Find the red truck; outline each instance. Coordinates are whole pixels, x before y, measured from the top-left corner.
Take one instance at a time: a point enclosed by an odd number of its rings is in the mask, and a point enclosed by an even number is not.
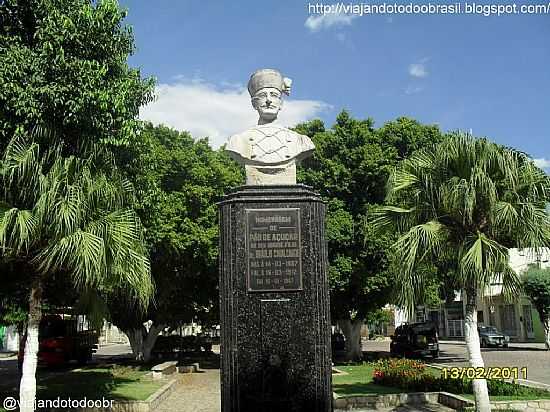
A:
[[[59,366],[67,363],[72,360],[76,360],[80,364],[84,364],[92,359],[92,354],[97,350],[98,336],[94,330],[82,330],[82,323],[79,328],[77,319],[71,318],[65,318],[59,315],[47,315],[41,320],[39,328],[39,340],[38,363],[49,367],[54,366]],[[20,347],[18,355],[19,367],[21,368],[23,361],[26,338],[26,333],[20,343]]]

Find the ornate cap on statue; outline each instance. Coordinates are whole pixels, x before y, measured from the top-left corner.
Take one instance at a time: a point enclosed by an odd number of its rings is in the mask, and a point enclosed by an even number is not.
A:
[[[248,83],[248,90],[252,98],[260,89],[267,87],[272,87],[277,89],[286,95],[290,94],[291,79],[284,78],[280,72],[274,69],[262,69],[257,71],[252,74]]]

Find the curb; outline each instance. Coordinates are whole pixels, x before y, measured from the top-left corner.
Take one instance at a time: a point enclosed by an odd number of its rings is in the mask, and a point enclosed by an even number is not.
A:
[[[371,409],[376,410],[398,407],[404,405],[442,405],[455,410],[462,411],[471,411],[475,406],[475,402],[471,400],[458,395],[445,392],[418,392],[414,393],[403,393],[380,395],[367,395],[343,397],[333,393],[333,398],[334,412],[341,412],[358,409],[359,410]],[[538,400],[528,400],[490,401],[492,410],[519,410],[525,412],[537,412],[550,411],[550,399],[540,399]]]
[[[174,390],[179,379],[175,377],[143,401],[115,401],[112,408],[108,409],[109,411],[118,412],[150,412],[156,410],[160,405]],[[90,409],[82,409],[81,412],[97,412],[104,411],[104,409],[96,408],[92,408]]]
[[[392,408],[398,407],[402,405],[414,405],[439,404],[450,407],[448,404],[456,405],[458,409],[466,405],[474,404],[465,399],[455,399],[454,395],[441,392],[415,392],[413,393],[402,393],[379,395],[374,394],[370,395],[351,396],[345,397],[333,393],[333,400],[334,412],[344,411],[358,409],[375,409],[373,410]]]

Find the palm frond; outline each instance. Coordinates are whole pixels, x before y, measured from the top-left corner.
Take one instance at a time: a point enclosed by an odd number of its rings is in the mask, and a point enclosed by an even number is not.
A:
[[[507,264],[501,271],[501,277],[503,288],[503,296],[506,301],[511,302],[516,300],[520,295],[522,286],[521,285],[521,279],[519,275]]]
[[[487,286],[496,275],[501,277],[508,294],[517,291],[517,276],[513,274],[508,264],[508,247],[529,248],[536,252],[545,247],[550,247],[550,218],[546,209],[550,199],[550,177],[534,165],[533,161],[521,153],[460,132],[454,132],[428,152],[420,151],[398,165],[390,176],[386,201],[388,205],[376,211],[374,218],[375,225],[382,229],[393,228],[402,234],[394,245],[395,255],[395,264],[398,269],[401,299],[409,304],[415,300],[414,293],[420,293],[424,280],[417,270],[429,255],[436,264],[439,255],[454,256],[458,270],[453,271],[455,284],[467,289]]]
[[[490,212],[491,219],[493,223],[497,227],[498,231],[502,231],[505,233],[510,234],[518,224],[519,215],[513,204],[509,202],[503,201],[496,201]]]
[[[80,159],[73,156],[64,157],[59,146],[45,149],[40,148],[40,137],[34,139],[20,136],[11,140],[0,163],[0,176],[4,189],[0,196],[0,248],[6,253],[27,257],[39,274],[46,275],[62,272],[70,274],[76,288],[81,291],[115,287],[127,291],[145,307],[152,295],[153,288],[141,224],[131,207],[134,195],[132,185],[115,170],[108,174],[98,171],[95,166],[96,158]]]
[[[405,208],[390,206],[382,206],[374,209],[370,215],[369,220],[377,231],[382,232],[396,229],[400,232],[403,232],[410,229],[410,228],[415,222],[414,215],[417,209],[413,208]]]
[[[464,252],[459,263],[459,274],[461,278],[461,283],[466,286],[471,285],[482,289],[489,285],[494,274],[502,272],[508,265],[509,256],[508,249],[494,240],[489,238],[484,233],[479,233],[475,236],[470,236],[466,241],[464,245]]]
[[[30,247],[37,238],[37,222],[31,211],[25,210],[20,210],[16,208],[9,209],[0,211],[0,244],[4,253],[7,251],[11,254],[19,255],[28,251]]]
[[[34,261],[40,272],[47,274],[65,270],[71,272],[77,288],[96,287],[107,271],[105,259],[105,251],[103,239],[91,233],[82,230],[78,230],[68,236],[64,237],[44,248]]]

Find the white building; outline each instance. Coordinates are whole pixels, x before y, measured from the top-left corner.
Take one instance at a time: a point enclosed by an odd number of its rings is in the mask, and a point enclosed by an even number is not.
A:
[[[484,292],[478,299],[478,323],[493,326],[511,337],[511,341],[524,342],[544,342],[544,329],[537,312],[526,295],[522,294],[513,301],[506,301],[502,293],[502,282],[497,278]],[[439,336],[450,339],[463,339],[464,333],[465,301],[462,297],[460,292],[456,292],[454,301],[435,308],[418,307],[410,322],[416,322],[430,320],[435,322],[439,327]],[[538,256],[529,249],[514,249],[509,249],[510,265],[520,277],[528,269],[529,265],[536,264],[543,268],[550,267],[550,249],[546,249]],[[407,321],[406,312],[396,309],[396,326]]]

